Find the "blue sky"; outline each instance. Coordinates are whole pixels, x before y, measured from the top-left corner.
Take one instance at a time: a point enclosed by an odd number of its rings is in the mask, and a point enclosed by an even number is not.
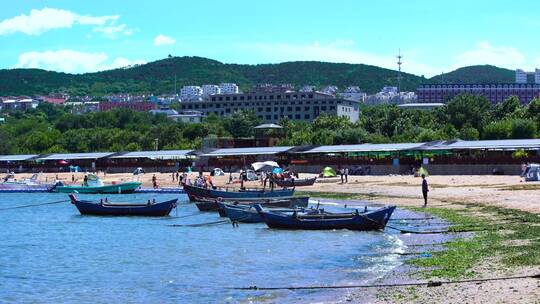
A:
[[[161,59],[170,54],[177,56],[202,56],[228,63],[271,63],[299,60],[314,60],[370,64],[395,69],[395,56],[400,48],[404,58],[403,70],[414,74],[430,76],[468,65],[479,64],[491,64],[512,69],[540,67],[539,35],[540,31],[540,1],[482,1],[423,1],[419,0],[397,1],[384,0],[374,1],[305,1],[301,0],[243,1],[200,0],[196,1],[99,1],[38,1],[22,0],[3,3],[0,13],[0,68],[33,67],[76,73],[100,70]]]

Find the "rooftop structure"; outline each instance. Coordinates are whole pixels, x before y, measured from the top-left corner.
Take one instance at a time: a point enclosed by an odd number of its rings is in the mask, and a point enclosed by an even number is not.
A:
[[[147,112],[156,108],[156,104],[149,102],[100,102],[98,106],[99,107],[99,111],[108,111],[117,108],[122,108],[129,109],[142,112]]]
[[[141,151],[121,153],[117,155],[110,157],[112,159],[128,159],[145,158],[155,160],[165,160],[186,159],[192,156],[193,150],[162,150],[160,151]]]
[[[44,160],[42,161],[51,160],[69,160],[92,159],[99,159],[108,157],[114,154],[116,154],[112,152],[99,152],[95,153],[65,153],[45,155],[40,156],[37,160]]]
[[[234,83],[220,83],[219,86],[222,95],[223,94],[238,94],[239,92],[239,87]]]
[[[183,101],[199,100],[202,95],[203,92],[201,87],[199,86],[185,86],[181,88],[180,93],[180,99]]]
[[[204,156],[209,157],[234,156],[259,155],[272,155],[285,152],[293,148],[292,146],[281,146],[279,147],[265,147],[243,148],[232,148],[218,149],[208,153],[202,155]]]

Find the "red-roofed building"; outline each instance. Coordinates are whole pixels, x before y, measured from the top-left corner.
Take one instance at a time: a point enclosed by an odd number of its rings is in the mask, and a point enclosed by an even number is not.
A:
[[[65,103],[66,102],[66,98],[60,97],[42,96],[41,99],[42,101],[54,104],[60,105]]]

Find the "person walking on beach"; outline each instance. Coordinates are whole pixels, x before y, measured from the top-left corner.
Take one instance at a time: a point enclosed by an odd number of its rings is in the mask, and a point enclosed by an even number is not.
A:
[[[424,207],[428,206],[427,205],[428,191],[429,193],[428,183],[426,179],[425,173],[421,175],[422,179],[422,192],[424,200]]]
[[[344,170],[343,168],[339,168],[339,172],[341,180],[342,185],[344,182]]]
[[[158,188],[157,179],[155,174],[153,174],[152,179],[153,188],[156,189]]]
[[[348,183],[348,180],[349,170],[350,169],[346,168],[344,170],[345,179],[345,183]]]

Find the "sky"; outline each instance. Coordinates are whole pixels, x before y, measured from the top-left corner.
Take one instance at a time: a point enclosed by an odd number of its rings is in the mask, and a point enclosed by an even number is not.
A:
[[[0,68],[36,68],[73,73],[82,73],[109,69],[159,60],[169,56],[201,56],[227,63],[253,64],[305,60],[369,64],[397,70],[396,56],[400,50],[403,57],[402,71],[428,77],[469,65],[488,64],[511,69],[521,68],[529,71],[540,66],[540,1],[472,0],[435,1],[423,0],[392,1],[342,0],[327,1],[281,0],[261,1],[245,0],[200,0],[194,1],[172,0],[136,1],[97,0],[87,1],[51,0],[4,0],[0,12]]]

